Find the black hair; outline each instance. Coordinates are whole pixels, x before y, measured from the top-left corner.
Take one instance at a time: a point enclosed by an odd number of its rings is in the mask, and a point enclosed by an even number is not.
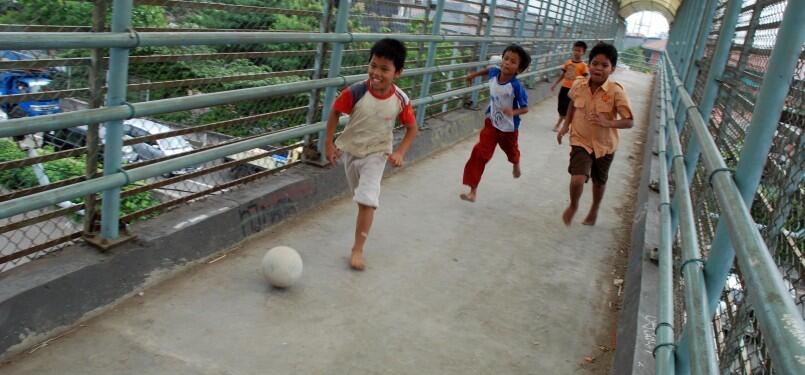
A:
[[[376,42],[371,48],[369,57],[370,61],[373,56],[385,58],[393,61],[396,71],[399,71],[403,69],[406,57],[407,50],[403,43],[398,40],[390,38],[385,38]]]
[[[519,67],[519,72],[523,72],[527,69],[531,62],[531,58],[529,54],[520,46],[516,44],[511,44],[505,48],[501,54],[501,58],[507,52],[511,52],[516,53],[520,58]]]
[[[618,58],[618,52],[616,48],[612,45],[604,42],[600,42],[595,46],[592,49],[589,54],[589,62],[591,62],[595,56],[599,55],[603,55],[608,58],[613,68],[616,66]]]
[[[583,41],[576,41],[573,45],[574,49],[576,47],[580,47],[585,51],[586,51],[588,47],[586,43]]]

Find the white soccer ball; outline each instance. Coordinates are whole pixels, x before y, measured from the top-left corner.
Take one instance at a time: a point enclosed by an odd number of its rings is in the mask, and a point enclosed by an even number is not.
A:
[[[302,259],[298,252],[292,248],[287,246],[278,246],[269,250],[265,255],[262,261],[262,265],[263,273],[267,281],[273,286],[279,288],[286,288],[292,285],[298,280],[302,273],[303,267]]]

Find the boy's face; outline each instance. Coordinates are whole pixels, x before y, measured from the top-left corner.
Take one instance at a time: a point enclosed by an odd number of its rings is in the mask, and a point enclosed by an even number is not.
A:
[[[394,79],[398,78],[403,70],[397,71],[393,61],[383,57],[373,55],[368,65],[368,74],[371,86],[374,91],[384,93],[392,87]]]
[[[584,54],[585,53],[585,49],[581,47],[573,47],[572,54],[574,60],[580,60]]]
[[[520,63],[520,57],[517,53],[510,51],[506,51],[502,58],[501,66],[501,70],[504,74],[509,75],[514,75],[520,73],[519,67]]]
[[[589,68],[590,74],[590,80],[596,83],[600,84],[606,81],[611,73],[615,70],[607,56],[603,54],[599,54],[594,56],[590,62]]]

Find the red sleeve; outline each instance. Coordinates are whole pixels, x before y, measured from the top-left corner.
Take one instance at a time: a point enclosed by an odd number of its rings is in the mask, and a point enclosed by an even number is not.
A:
[[[353,100],[351,92],[347,86],[341,92],[333,104],[332,109],[341,113],[351,114],[353,107]]]
[[[408,104],[404,104],[402,109],[399,115],[399,119],[402,124],[407,125],[416,125],[416,118],[412,106],[410,102],[406,103]]]

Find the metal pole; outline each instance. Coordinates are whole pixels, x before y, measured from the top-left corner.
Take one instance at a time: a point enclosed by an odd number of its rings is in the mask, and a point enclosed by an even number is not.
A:
[[[658,280],[658,323],[655,329],[657,347],[654,350],[656,357],[656,371],[658,375],[674,375],[674,333],[673,324],[674,320],[673,273],[673,239],[670,222],[670,203],[668,181],[668,170],[667,166],[665,134],[667,126],[666,117],[666,104],[665,94],[666,80],[661,68],[656,75],[660,83],[659,97],[660,105],[658,130],[659,134],[657,138],[660,186],[660,200],[659,209],[661,218],[660,223],[660,240],[658,250],[659,261]]]
[[[777,125],[763,127],[769,121],[777,122],[780,107],[787,91],[790,77],[798,52],[790,45],[800,45],[805,39],[805,3],[798,2],[789,4],[778,32],[778,43],[772,53],[767,76],[761,86],[752,121],[746,137],[749,141],[744,147],[741,160],[734,181],[728,173],[720,173],[728,170],[714,141],[710,135],[698,112],[692,112],[692,128],[703,142],[702,153],[704,164],[722,213],[719,221],[726,221],[730,240],[735,247],[736,257],[749,290],[748,296],[752,301],[760,327],[768,343],[767,348],[774,364],[774,368],[784,374],[805,374],[805,364],[798,359],[805,358],[805,325],[775,262],[762,238],[745,202],[750,202],[759,181],[768,148]],[[692,105],[693,101],[684,90],[680,94],[685,105]],[[682,83],[674,72],[676,86]],[[714,250],[711,246],[711,263]],[[786,67],[792,68],[784,73]],[[776,111],[777,115],[769,116]]]
[[[178,169],[207,162],[255,148],[262,147],[268,144],[275,144],[303,136],[307,134],[320,132],[326,128],[326,120],[307,126],[299,126],[222,146],[132,169],[97,178],[89,181],[83,181],[27,196],[4,201],[0,208],[0,219],[5,219],[15,215],[45,207],[92,193],[152,177]],[[430,104],[474,91],[478,91],[486,88],[489,84],[485,83],[477,86],[468,87],[413,100],[411,106],[417,106],[424,103]],[[365,79],[365,74],[338,78],[339,87]],[[543,72],[537,71],[524,74],[524,78]],[[419,69],[407,70],[407,76],[413,76],[412,72]],[[460,64],[459,70],[467,69],[467,64]],[[341,117],[341,123],[346,124],[347,117]],[[303,92],[308,91],[310,87],[306,88],[295,92]]]
[[[421,34],[426,35],[428,32],[428,24],[430,19],[431,9],[433,5],[432,0],[428,0],[424,2],[425,6],[425,10]],[[415,66],[419,67],[423,65],[422,63],[424,51],[424,44],[420,42],[417,45],[417,61]],[[411,91],[412,93],[417,91],[418,81],[414,81],[412,84]],[[419,125],[421,126],[421,122]]]
[[[675,193],[676,199],[679,203],[681,250],[683,261],[681,267],[681,272],[685,282],[685,306],[687,326],[693,332],[688,352],[691,359],[691,367],[694,374],[718,374],[717,357],[715,353],[713,328],[710,322],[711,318],[707,304],[707,295],[704,286],[704,276],[701,264],[701,254],[698,246],[696,226],[684,162],[679,158],[683,155],[676,126],[668,126],[670,143],[673,155],[672,162],[675,181]]]
[[[718,40],[708,72],[701,103],[699,105],[699,110],[705,123],[709,123],[712,110],[718,96],[719,79],[724,72],[732,44],[732,40],[741,10],[742,0],[729,0],[725,7]],[[713,270],[707,268],[712,267],[715,254],[711,251],[709,255],[708,262],[705,266],[705,285],[707,290],[708,308],[711,313],[715,311],[719,299],[723,288],[723,282],[718,290],[713,290],[713,278],[717,277],[725,281],[732,264],[732,257],[730,258],[728,268],[715,275]],[[685,326],[677,346],[676,365],[677,375],[685,375],[690,374],[690,357],[688,357],[688,348],[690,344],[690,334]],[[698,143],[691,137],[687,149],[686,166],[688,179],[693,177],[691,171],[695,171],[695,167],[699,162],[701,151]],[[723,223],[719,223],[718,227],[723,232],[725,228]],[[715,248],[715,241],[710,245]]]
[[[432,35],[436,35],[440,34],[441,22],[445,4],[445,0],[437,0],[436,12],[433,18],[431,33]],[[431,79],[431,73],[426,73],[423,78],[419,97],[422,98],[428,95],[430,91]],[[426,67],[430,68],[430,67],[434,66],[434,60],[436,56],[437,46],[437,42],[431,42],[428,48],[428,51]],[[420,105],[417,109],[416,117],[418,126],[423,127],[427,107],[424,105]]]
[[[327,49],[326,43],[321,42],[317,44],[316,53],[311,79],[315,80],[320,78],[323,71],[323,62]],[[309,98],[309,106],[306,115],[306,124],[313,124],[318,108],[320,93],[320,89],[315,89],[310,91]],[[322,18],[320,22],[320,32],[325,33],[329,31],[332,16],[330,0],[323,1]],[[305,148],[313,147],[311,136],[307,135],[304,140]],[[303,153],[303,157],[307,158],[307,153]]]
[[[718,95],[719,81],[725,69],[742,4],[742,0],[729,0],[726,5],[718,40],[708,73],[699,110],[705,123],[709,123],[712,110]],[[677,371],[679,375],[690,374],[688,353],[689,339],[687,331],[683,331],[678,345],[677,360]],[[719,301],[723,285],[717,290],[712,290],[713,277],[712,270],[707,271],[714,254],[710,252],[708,263],[705,267],[705,281],[707,288],[709,310],[712,315],[716,307],[713,303]],[[687,148],[688,154],[686,159],[688,179],[692,178],[700,155],[700,149],[698,141],[691,137]],[[727,274],[723,273],[721,277],[726,280]],[[723,231],[723,223],[719,223],[719,227]]]
[[[454,41],[452,50],[450,63],[451,65],[456,64],[456,58],[460,57],[459,43]],[[454,71],[449,71],[447,77],[448,81],[446,84],[446,90],[448,91],[452,90],[452,80],[454,77]],[[442,112],[447,112],[449,108],[448,103],[444,103],[442,106]]]
[[[693,92],[695,84],[699,74],[700,69],[697,63],[703,58],[708,38],[712,28],[716,7],[716,1],[707,1],[704,14],[703,15],[695,49],[692,57],[690,71],[686,83],[687,92]]]
[[[544,15],[541,23],[537,20],[537,37],[541,39],[544,38],[545,32],[547,28],[547,23],[551,5],[553,0],[547,0],[541,3],[544,8]],[[538,54],[546,54],[552,51],[548,45],[548,43],[543,41],[544,42],[540,42],[538,49],[537,47]],[[541,67],[548,67],[550,64],[550,58],[546,57],[542,59],[544,63]],[[536,84],[538,77],[534,76],[533,80],[529,80],[533,88]],[[535,61],[533,69],[538,69],[540,68],[539,64]]]
[[[126,104],[126,95],[128,76],[128,64],[129,48],[111,48],[110,53],[108,80],[107,106],[119,106]],[[104,175],[111,175],[119,172],[121,167],[121,157],[123,142],[123,125],[121,119],[105,123]],[[101,240],[114,240],[118,238],[119,234],[120,200],[121,187],[114,187],[103,192],[101,224]],[[130,30],[133,5],[133,0],[114,0],[111,31],[119,33]]]
[[[100,108],[103,104],[103,77],[102,70],[103,50],[95,48],[91,52],[89,75],[89,85],[91,96],[89,103],[90,108]],[[99,124],[94,123],[88,125],[86,144],[87,150],[85,173],[88,180],[96,177],[98,173],[99,131]],[[96,231],[95,226],[95,218],[97,202],[95,194],[89,194],[84,198],[85,212],[83,223],[83,231],[85,236],[92,235]],[[93,22],[93,32],[103,32],[105,27],[105,21],[107,10],[108,0],[95,0],[92,14]]]
[[[4,126],[0,126],[0,138],[54,130],[96,122],[102,122],[202,108],[251,100],[308,92],[313,89],[331,87],[336,88],[366,79],[366,73],[361,74],[279,84],[196,95],[171,98],[96,109],[88,109],[42,116],[28,117],[4,121]],[[437,66],[430,68],[417,68],[404,70],[401,77],[411,77],[429,73],[438,73],[486,66],[489,62],[472,62],[446,66]]]
[[[755,103],[752,119],[745,136],[745,142],[734,177],[735,183],[740,191],[742,199],[747,206],[751,206],[760,181],[785,100],[790,88],[793,72],[796,68],[799,57],[799,49],[790,46],[800,46],[805,40],[805,2],[793,1],[788,4],[778,31],[775,45],[770,57],[768,66]],[[734,261],[735,252],[728,236],[725,220],[720,220],[711,247],[710,256],[704,270],[708,276],[706,281],[710,310],[714,312]],[[783,369],[782,364],[775,360],[775,369]],[[764,310],[773,308],[765,305],[758,307]],[[776,334],[764,330],[765,336]],[[746,39],[744,44],[751,44],[751,39]]]
[[[330,58],[330,64],[328,72],[328,78],[335,78],[339,76],[343,58],[343,52],[345,43],[339,42],[333,44],[332,52]],[[348,20],[351,4],[351,0],[338,0],[335,33],[343,33],[347,32]],[[335,99],[336,87],[326,87],[325,94],[322,110],[322,121],[327,121],[331,107]],[[318,150],[321,162],[325,161],[324,144],[324,130],[318,133]]]
[[[694,40],[691,59],[687,66],[690,68],[685,87],[688,92],[692,92],[698,71],[695,62],[703,56],[705,43],[710,32],[715,11],[715,2],[711,1],[705,1],[704,8],[704,13],[700,19],[701,21],[696,28],[699,32]],[[689,182],[693,179],[696,169],[700,152],[700,144],[695,137],[695,133],[691,133],[685,149],[685,155],[686,173]],[[677,129],[682,129],[686,120],[687,114],[687,108],[676,107],[677,125]],[[676,230],[678,223],[676,213],[678,202],[674,200],[672,210],[672,229]]]
[[[573,15],[571,20],[570,33],[570,38],[577,39],[576,28],[578,20],[578,17],[580,13],[579,3],[577,2],[575,3],[574,4],[574,8]]]
[[[496,5],[496,0],[489,0],[489,9],[487,15],[487,21],[484,36],[488,37],[491,36],[494,20],[495,11]],[[488,47],[489,42],[483,42],[480,47],[479,56],[479,61],[488,61],[489,59],[487,55]],[[478,106],[479,91],[474,91],[471,97],[471,103],[474,109]],[[473,82],[473,85],[478,85],[481,81],[481,77],[476,77]]]
[[[528,12],[528,0],[523,0],[522,3],[523,8],[521,13],[520,15],[519,22],[516,35],[519,37],[523,37],[524,33],[525,26],[526,20],[526,16]]]

